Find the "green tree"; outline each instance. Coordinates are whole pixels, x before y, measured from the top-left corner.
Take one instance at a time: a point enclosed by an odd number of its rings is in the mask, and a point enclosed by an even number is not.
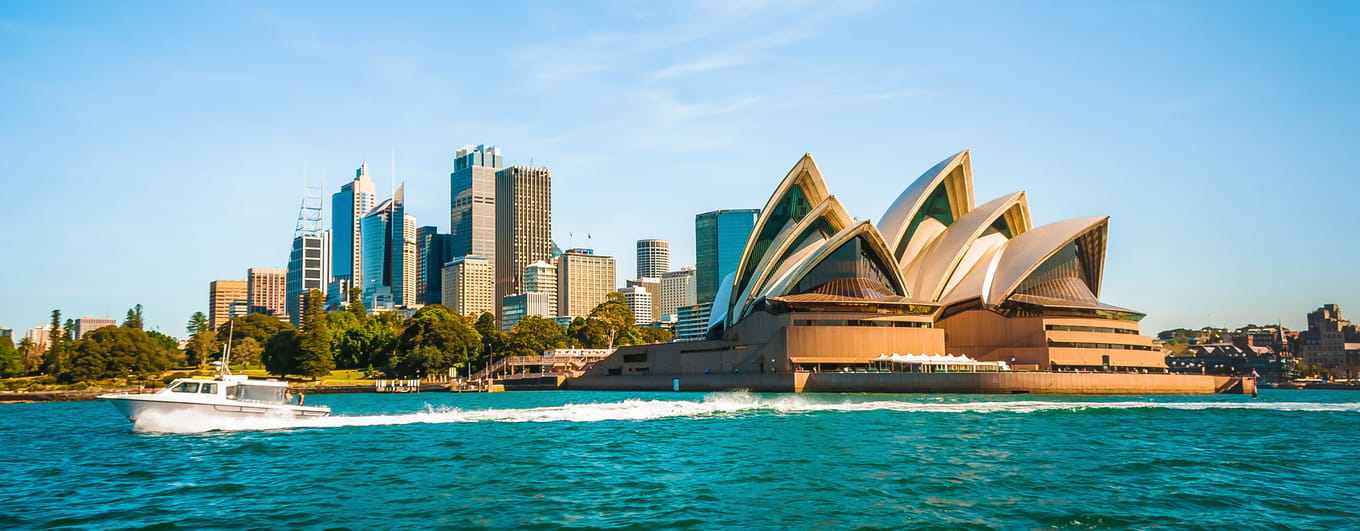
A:
[[[53,309],[52,314],[52,320],[50,324],[48,346],[43,358],[42,370],[50,375],[56,375],[64,370],[64,344],[67,336],[66,331],[62,326],[60,309]]]
[[[643,326],[645,327],[633,327],[637,334],[638,340],[635,344],[664,343],[671,341],[673,337],[673,331],[664,328]]]
[[[24,374],[23,361],[19,352],[14,346],[12,339],[8,336],[0,336],[0,378],[8,378],[20,376]]]
[[[268,338],[264,345],[261,356],[264,365],[267,372],[273,375],[284,376],[291,373],[295,373],[295,359],[299,356],[300,344],[300,336],[296,330],[286,329]]]
[[[254,338],[260,345],[266,345],[271,337],[280,332],[292,329],[291,324],[276,317],[262,314],[250,314],[233,318],[221,324],[216,331],[219,341],[225,343],[230,333],[230,340],[234,343],[247,337]]]
[[[466,318],[455,314],[444,305],[429,305],[424,307],[408,320],[398,339],[396,351],[387,364],[388,372],[396,376],[411,377],[446,370],[451,367],[464,365],[482,347],[482,337]]]
[[[526,316],[517,322],[506,336],[507,355],[522,356],[532,356],[541,355],[546,349],[565,348],[571,344],[567,336],[567,330],[555,321],[537,316]]]
[[[577,317],[571,324],[568,330],[568,334],[574,345],[580,348],[605,348],[609,345],[608,328],[601,320]]]
[[[391,324],[385,320],[356,317],[353,313],[346,311],[327,314],[328,325],[332,335],[332,347],[337,368],[354,369],[383,364],[395,347],[397,332]]]
[[[484,358],[491,360],[505,355],[505,335],[499,328],[496,318],[493,313],[485,312],[477,317],[474,327],[481,337],[482,346],[477,354],[470,361],[478,360]]]
[[[335,368],[335,360],[331,349],[332,337],[327,322],[323,295],[319,290],[313,289],[308,292],[305,298],[305,306],[300,321],[303,330],[300,332],[298,356],[295,362],[296,374],[310,377],[314,380],[319,377],[329,375]]]
[[[85,338],[71,343],[69,369],[57,376],[59,380],[66,382],[95,380],[126,376],[133,374],[142,375],[157,374],[171,367],[172,350],[167,349],[140,329],[124,327],[104,327],[87,334]]]
[[[607,296],[606,300],[592,310],[587,319],[599,320],[605,327],[607,340],[605,348],[614,348],[618,335],[634,325],[634,315],[632,309],[627,306],[625,296],[618,292],[610,292]]]
[[[211,358],[218,353],[218,347],[219,343],[216,334],[210,329],[204,329],[191,337],[185,349],[186,361],[191,366],[200,368],[206,365]]]
[[[347,303],[346,310],[362,320],[366,317],[366,308],[363,302],[362,293],[362,288],[350,288],[348,304]]]
[[[42,358],[37,349],[37,345],[33,340],[28,337],[23,337],[18,344],[18,351],[21,357],[24,374],[33,374],[40,370]]]
[[[247,337],[231,345],[230,359],[229,362],[238,363],[246,367],[259,364],[261,360],[262,346],[253,338]]]
[[[206,315],[201,311],[196,311],[189,319],[186,325],[186,330],[189,336],[193,336],[204,330],[211,330],[211,326]]]
[[[166,334],[153,330],[148,331],[144,330],[147,335],[168,350],[177,350],[179,347],[179,340]]]
[[[144,329],[142,312],[144,307],[139,303],[134,306],[134,308],[128,310],[123,326],[129,328]]]

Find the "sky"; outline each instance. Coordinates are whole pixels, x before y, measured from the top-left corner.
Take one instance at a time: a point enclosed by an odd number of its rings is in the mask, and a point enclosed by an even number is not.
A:
[[[1353,2],[945,2],[941,1],[455,2],[93,2],[0,0],[0,326],[22,331],[45,323],[55,307],[66,317],[122,317],[133,304],[143,304],[147,326],[180,337],[192,312],[206,311],[211,280],[244,278],[248,267],[284,267],[306,183],[332,194],[367,159],[381,196],[405,182],[408,207],[421,224],[449,228],[449,175],[455,150],[466,145],[496,144],[510,164],[535,164],[552,169],[553,235],[562,247],[589,247],[618,258],[619,282],[634,275],[636,239],[670,239],[673,268],[694,265],[694,213],[726,208],[760,208],[802,154],[812,153],[829,187],[854,217],[876,221],[894,198],[927,168],[962,149],[971,149],[977,203],[1025,189],[1035,225],[1088,215],[1111,216],[1102,301],[1145,312],[1144,334],[1170,328],[1274,323],[1301,329],[1306,313],[1328,302],[1359,313],[1360,205],[1360,5]]]

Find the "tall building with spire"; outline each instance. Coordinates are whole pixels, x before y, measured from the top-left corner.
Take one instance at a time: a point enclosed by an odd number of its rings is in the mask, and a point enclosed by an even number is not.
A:
[[[305,297],[313,290],[324,293],[331,279],[330,260],[331,233],[323,228],[324,206],[320,187],[311,188],[304,186],[304,195],[300,207],[285,281],[287,294],[285,309],[294,327],[299,327]]]
[[[526,267],[535,262],[550,260],[553,243],[551,239],[551,216],[550,171],[546,168],[515,165],[495,173],[496,190],[495,229],[495,294],[497,302],[510,295],[524,293],[524,272]]]
[[[338,193],[332,194],[332,242],[331,265],[333,279],[327,289],[328,300],[333,306],[347,301],[350,288],[361,286],[360,277],[362,273],[362,248],[361,219],[375,207],[376,195],[374,184],[368,173],[366,161],[355,172],[354,180],[343,185]]]

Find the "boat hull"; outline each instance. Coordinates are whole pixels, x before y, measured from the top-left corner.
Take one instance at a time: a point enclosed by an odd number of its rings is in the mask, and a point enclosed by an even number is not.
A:
[[[267,416],[287,418],[324,417],[330,414],[329,408],[325,407],[243,402],[190,402],[159,399],[159,395],[102,395],[96,398],[109,402],[134,424],[149,413],[159,415],[185,413],[189,414],[219,417],[248,418]]]

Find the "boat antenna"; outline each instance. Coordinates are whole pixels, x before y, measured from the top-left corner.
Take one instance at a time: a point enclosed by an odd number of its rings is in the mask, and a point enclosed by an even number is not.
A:
[[[230,376],[229,361],[231,346],[231,341],[234,334],[234,319],[231,320],[229,320],[229,329],[228,338],[224,348],[225,348],[223,358],[219,369],[219,373],[224,376]]]

